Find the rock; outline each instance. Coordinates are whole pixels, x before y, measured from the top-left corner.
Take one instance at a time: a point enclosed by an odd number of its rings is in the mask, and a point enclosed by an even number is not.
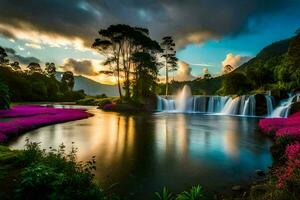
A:
[[[233,191],[241,191],[242,189],[243,188],[239,185],[234,185],[232,188]]]
[[[291,107],[290,111],[290,115],[300,111],[300,102],[296,102],[292,104]]]
[[[264,171],[259,169],[254,172],[259,176],[265,176],[266,175]]]
[[[275,98],[276,102],[278,102],[283,99],[285,99],[289,97],[288,94],[288,92],[284,90],[280,90],[276,89],[275,90],[271,90],[271,95]]]
[[[267,110],[267,105],[265,97],[265,95],[261,94],[257,94],[255,95],[256,103],[256,115],[258,116],[262,116],[266,115],[268,111]]]

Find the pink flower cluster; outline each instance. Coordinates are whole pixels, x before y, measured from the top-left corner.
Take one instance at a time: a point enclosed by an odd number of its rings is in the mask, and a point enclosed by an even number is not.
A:
[[[277,188],[283,188],[286,184],[286,183],[292,176],[295,171],[300,169],[300,143],[297,141],[300,141],[300,112],[299,112],[292,115],[287,118],[264,119],[260,120],[259,125],[260,129],[266,134],[274,132],[276,138],[287,138],[295,143],[287,145],[285,151],[285,156],[287,159],[286,163],[278,169],[276,171],[277,181],[277,185],[276,183]]]
[[[92,115],[86,112],[82,109],[69,109],[48,107],[33,105],[23,105],[19,106],[15,106],[8,110],[0,110],[0,142],[4,142],[11,136],[15,135],[44,126],[52,124],[60,123],[70,121],[81,119],[91,116]]]
[[[299,112],[292,115],[287,118],[278,118],[270,119],[272,118],[263,119],[259,121],[259,126],[261,130],[265,133],[269,133],[274,132],[276,137],[287,137],[296,139],[300,139],[300,112]]]
[[[296,142],[296,143],[288,145],[286,148],[285,153],[285,155],[289,160],[300,159],[300,143],[298,142]]]

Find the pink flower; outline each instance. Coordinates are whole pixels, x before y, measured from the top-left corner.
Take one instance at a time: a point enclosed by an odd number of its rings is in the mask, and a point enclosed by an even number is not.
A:
[[[81,109],[71,109],[47,107],[34,105],[27,105],[25,106],[15,106],[8,110],[0,110],[0,119],[3,119],[0,123],[0,142],[4,141],[10,136],[19,134],[23,132],[47,125],[76,120],[86,118],[92,115],[88,113]]]
[[[285,151],[285,155],[289,160],[296,159],[300,159],[300,143],[298,142],[295,143],[287,146]]]

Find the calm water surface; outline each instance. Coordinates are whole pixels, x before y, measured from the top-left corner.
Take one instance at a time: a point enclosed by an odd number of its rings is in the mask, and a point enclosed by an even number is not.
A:
[[[30,132],[19,137],[10,143],[12,148],[23,149],[26,136],[33,141],[41,142],[42,148],[57,147],[62,143],[70,147],[73,141],[79,150],[78,155],[78,160],[88,160],[95,154],[97,165],[96,177],[102,187],[107,188],[113,185],[112,190],[126,196],[130,199],[147,199],[153,197],[153,192],[161,190],[163,186],[169,187],[172,191],[177,192],[188,188],[193,185],[201,184],[208,193],[224,191],[230,191],[232,185],[248,183],[257,178],[254,172],[257,169],[267,170],[267,166],[271,166],[272,160],[269,149],[272,142],[255,132],[258,119],[254,118],[245,118],[234,116],[226,116],[195,114],[169,113],[162,113],[127,115],[110,112],[105,112],[98,110],[94,107],[88,107],[88,111],[96,115],[86,119],[44,127]]]

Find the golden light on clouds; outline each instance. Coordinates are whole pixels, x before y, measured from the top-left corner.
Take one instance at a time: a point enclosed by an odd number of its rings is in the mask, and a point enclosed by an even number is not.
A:
[[[84,51],[92,50],[84,46],[84,42],[81,38],[77,37],[73,37],[73,38],[63,36],[58,34],[41,32],[34,29],[30,24],[23,23],[19,22],[19,27],[7,25],[8,24],[0,24],[0,30],[4,30],[4,31],[9,33],[15,38],[28,41],[28,44],[32,47],[37,47],[37,45],[47,45],[51,47],[63,47],[70,46],[77,50]]]

